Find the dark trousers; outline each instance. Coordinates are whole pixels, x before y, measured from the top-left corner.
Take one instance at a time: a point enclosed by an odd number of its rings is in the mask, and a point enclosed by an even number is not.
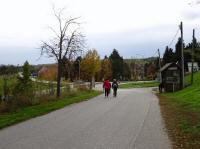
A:
[[[113,91],[113,96],[116,97],[117,95],[117,89],[114,88]]]
[[[105,97],[108,97],[110,90],[111,89],[105,89]]]

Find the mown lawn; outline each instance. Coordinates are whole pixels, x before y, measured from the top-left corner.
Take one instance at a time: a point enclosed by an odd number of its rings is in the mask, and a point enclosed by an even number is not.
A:
[[[59,100],[49,102],[38,105],[28,107],[20,109],[16,112],[8,113],[4,114],[0,114],[0,129],[2,129],[3,128],[28,119],[39,116],[64,107],[71,104],[76,103],[83,101],[85,101],[91,99],[91,98],[99,95],[103,92],[95,91],[79,91],[77,93]]]
[[[182,149],[190,148],[194,148],[195,149],[200,148],[200,72],[199,72],[194,75],[194,84],[189,86],[182,90],[174,93],[165,93],[157,96],[161,97],[160,98],[160,101],[161,109],[165,119],[166,125],[169,131],[169,133],[171,137],[174,142],[174,148],[184,148]],[[189,75],[185,77],[188,84],[190,81],[191,76]]]
[[[123,84],[118,85],[120,86],[118,87],[124,89],[131,88],[138,88],[151,87],[155,87],[159,85],[159,83],[155,81],[151,81],[147,82],[135,82]]]

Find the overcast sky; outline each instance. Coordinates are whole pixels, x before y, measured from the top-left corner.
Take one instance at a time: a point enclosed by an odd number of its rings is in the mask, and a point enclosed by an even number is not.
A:
[[[168,46],[178,29],[179,22],[183,20],[184,30],[184,39],[186,43],[192,40],[192,28],[197,28],[196,35],[200,41],[200,5],[198,5],[198,1],[192,0],[0,0],[0,7],[0,64],[22,64],[25,60],[29,60],[31,64],[44,63],[49,63],[55,61],[43,57],[38,60],[40,56],[40,50],[38,49],[41,40],[48,40],[50,33],[48,27],[56,22],[52,12],[52,4],[54,4],[56,8],[61,8],[66,7],[66,16],[81,16],[82,28],[83,32],[86,36],[87,40],[87,48],[96,48],[101,56],[102,57],[110,54],[113,48],[116,48],[124,58],[138,57],[144,57],[155,56],[158,48],[163,52],[166,46]],[[174,44],[177,40],[177,37],[171,47],[174,48]]]

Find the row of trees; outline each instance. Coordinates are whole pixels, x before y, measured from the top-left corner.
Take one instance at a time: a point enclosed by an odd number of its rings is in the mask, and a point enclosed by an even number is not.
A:
[[[115,48],[108,58],[106,55],[102,61],[97,51],[93,49],[88,51],[85,56],[81,57],[76,56],[80,55],[85,48],[84,40],[84,36],[81,32],[80,26],[80,22],[78,17],[66,17],[63,15],[64,9],[57,11],[53,8],[54,15],[57,21],[57,25],[53,27],[49,27],[54,34],[52,38],[47,41],[42,41],[41,46],[41,55],[45,55],[55,58],[57,71],[56,71],[57,87],[57,97],[60,97],[61,91],[61,78],[64,77],[71,80],[77,80],[81,78],[83,80],[90,81],[94,83],[95,80],[100,81],[106,79],[129,80],[133,78],[133,74],[137,74],[136,69],[140,70],[139,69],[140,66],[138,66],[134,63],[127,63]],[[142,74],[145,75],[145,66],[148,66],[143,64]],[[16,67],[18,69],[12,69],[15,73],[20,70]],[[6,75],[6,69],[1,71]],[[1,68],[4,69],[4,67]]]
[[[65,61],[63,64],[63,77],[67,78],[65,79],[77,80],[81,78],[82,80],[89,81],[96,80],[101,81],[104,79],[111,79],[115,78],[118,79],[122,79],[125,73],[123,66],[125,65],[123,59],[119,54],[117,50],[115,48],[109,57],[105,56],[101,61],[100,56],[97,51],[98,50],[93,49],[91,50],[90,50],[82,57],[77,57],[75,61]]]
[[[102,59],[100,59],[100,57],[97,51],[98,50],[92,49],[87,52],[85,56],[81,57],[80,56],[74,61],[69,62],[70,61],[64,62],[64,66],[68,63],[66,68],[65,66],[63,70],[64,70],[63,77],[65,77],[65,79],[69,79],[72,81],[80,79],[80,78],[85,81],[89,81],[94,82],[94,80],[99,81],[101,81],[105,79],[110,79],[110,80],[114,79],[121,80],[138,80],[143,79],[149,77],[149,79],[155,79],[156,73],[157,68],[158,70],[158,60],[154,58],[150,59],[149,61],[145,60],[135,61],[137,60],[131,59],[123,59],[123,58],[115,48],[110,55],[106,56]]]
[[[60,96],[61,76],[72,80],[75,78],[80,78],[89,81],[94,82],[94,80],[110,79],[127,80],[131,78],[131,68],[129,64],[124,62],[123,57],[120,56],[117,50],[114,49],[109,57],[105,56],[104,60],[100,60],[100,56],[96,50],[89,50],[85,56],[76,58],[76,56],[80,54],[84,48],[84,37],[80,29],[80,25],[79,18],[73,17],[68,18],[63,15],[64,8],[57,12],[54,8],[53,10],[57,23],[57,27],[50,27],[50,29],[54,34],[53,38],[48,41],[43,41],[41,47],[41,55],[45,54],[50,57],[54,57],[57,63],[57,97],[61,97]],[[143,71],[144,73],[144,68]]]
[[[167,63],[175,62],[180,64],[181,62],[181,38],[178,38],[178,40],[175,46],[175,50],[172,49],[167,46],[164,53],[162,61],[162,65],[165,65]],[[185,69],[187,69],[187,62],[191,62],[192,60],[192,42],[185,45],[184,43],[184,57]],[[194,61],[199,63],[200,65],[200,44],[195,38],[194,43],[195,43],[194,45],[195,49],[194,54],[195,52],[194,57]]]

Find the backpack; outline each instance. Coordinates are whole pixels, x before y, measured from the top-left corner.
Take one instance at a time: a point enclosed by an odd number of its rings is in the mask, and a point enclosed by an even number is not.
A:
[[[116,88],[118,87],[117,83],[113,83],[113,88],[117,89]]]

